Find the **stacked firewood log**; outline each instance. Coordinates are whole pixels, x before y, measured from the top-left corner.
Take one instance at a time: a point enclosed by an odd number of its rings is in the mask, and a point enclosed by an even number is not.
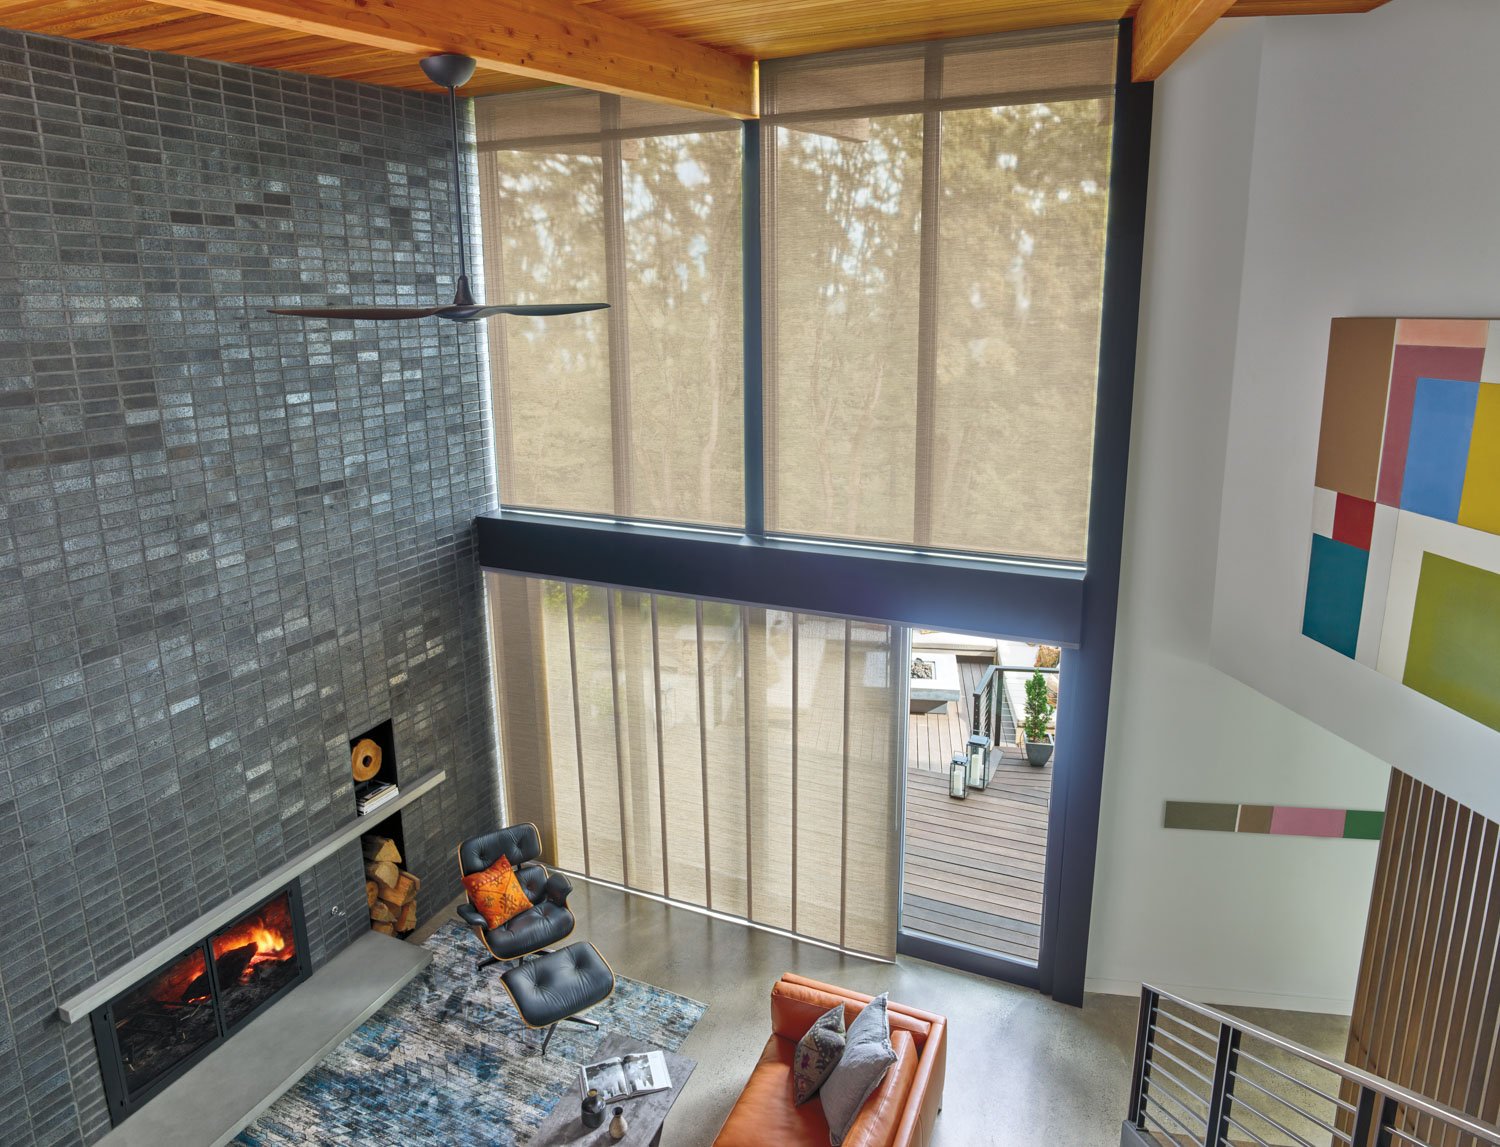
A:
[[[362,847],[365,861],[367,901],[373,930],[389,935],[404,935],[417,927],[417,895],[421,882],[417,877],[401,868],[402,858],[394,840],[371,833],[362,837]]]

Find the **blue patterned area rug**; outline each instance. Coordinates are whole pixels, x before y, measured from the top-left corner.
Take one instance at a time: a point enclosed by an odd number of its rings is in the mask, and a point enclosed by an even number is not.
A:
[[[619,975],[612,997],[586,1014],[601,1024],[599,1031],[569,1023],[559,1024],[545,1059],[539,1055],[541,1033],[524,1027],[499,980],[498,967],[476,972],[479,944],[470,929],[455,920],[439,928],[425,945],[435,953],[431,965],[239,1135],[234,1142],[245,1147],[349,1147],[399,1143],[407,1147],[450,1147],[454,1144],[524,1145],[607,1035],[618,1032],[669,1050],[677,1050],[706,1010],[705,1004]]]

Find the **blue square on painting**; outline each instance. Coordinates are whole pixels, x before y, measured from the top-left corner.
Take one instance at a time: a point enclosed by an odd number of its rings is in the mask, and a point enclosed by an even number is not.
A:
[[[1369,555],[1367,551],[1319,534],[1313,534],[1302,633],[1352,659],[1356,653]]]
[[[1421,378],[1416,383],[1400,508],[1434,518],[1456,523],[1460,506],[1479,391],[1479,383]]]

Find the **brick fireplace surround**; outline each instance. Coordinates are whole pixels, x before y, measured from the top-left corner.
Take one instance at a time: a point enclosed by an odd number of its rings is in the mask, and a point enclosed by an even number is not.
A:
[[[353,814],[348,737],[391,717],[401,758],[419,772],[446,767],[450,779],[403,811],[408,867],[420,873],[429,909],[458,894],[452,846],[494,821],[495,764],[472,516],[494,504],[478,329],[436,323],[320,325],[262,315],[271,297],[319,305],[333,283],[358,300],[441,299],[453,286],[422,274],[434,240],[451,240],[445,105],[436,97],[0,30],[0,813],[0,873],[9,896],[0,956],[0,1141],[10,1146],[93,1143],[110,1127],[89,1022],[61,1023],[56,1006],[305,849]],[[368,928],[360,850],[356,841],[301,876],[313,966],[321,966]]]

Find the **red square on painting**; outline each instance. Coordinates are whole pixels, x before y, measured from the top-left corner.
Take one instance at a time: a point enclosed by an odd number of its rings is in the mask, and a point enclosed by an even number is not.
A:
[[[1357,498],[1339,492],[1336,499],[1333,529],[1334,540],[1368,551],[1370,549],[1375,511],[1375,502]]]

